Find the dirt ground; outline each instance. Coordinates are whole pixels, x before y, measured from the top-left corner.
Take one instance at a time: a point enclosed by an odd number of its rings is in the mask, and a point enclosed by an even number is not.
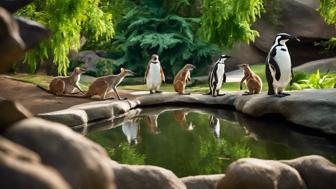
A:
[[[10,79],[10,76],[0,75],[0,97],[11,100],[16,101],[20,103],[35,115],[35,114],[48,112],[55,111],[68,108],[72,106],[80,104],[95,101],[98,99],[79,98],[71,97],[59,97],[48,93],[39,88],[32,84]],[[133,98],[130,96],[128,91],[119,91],[120,95],[123,97]],[[113,97],[113,93],[108,95]]]

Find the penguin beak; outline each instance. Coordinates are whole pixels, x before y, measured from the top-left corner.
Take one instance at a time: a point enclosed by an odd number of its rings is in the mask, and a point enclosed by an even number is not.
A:
[[[291,36],[290,39],[292,40],[296,40],[296,41],[300,42],[300,39],[296,36]]]

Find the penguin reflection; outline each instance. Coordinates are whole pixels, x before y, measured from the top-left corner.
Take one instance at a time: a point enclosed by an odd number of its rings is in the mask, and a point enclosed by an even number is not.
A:
[[[138,136],[140,129],[139,125],[139,121],[138,118],[136,118],[129,120],[125,121],[122,125],[122,130],[127,139],[128,143],[132,145],[133,144],[137,144],[138,142]]]
[[[174,117],[176,121],[177,121],[181,128],[184,128],[188,130],[193,130],[194,128],[194,126],[192,122],[189,123],[189,124],[188,126],[188,121],[187,121],[186,117],[188,113],[189,112],[185,112],[180,110],[176,110],[175,112],[174,110]]]
[[[209,124],[213,131],[213,133],[216,138],[220,138],[220,122],[219,118],[216,117],[212,115],[210,115],[209,118]]]
[[[158,115],[147,115],[145,116],[144,117],[144,122],[150,133],[154,134],[158,134],[159,132],[158,124],[157,119],[158,119]]]

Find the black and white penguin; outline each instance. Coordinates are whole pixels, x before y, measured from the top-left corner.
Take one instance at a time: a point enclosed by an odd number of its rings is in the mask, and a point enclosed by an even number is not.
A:
[[[275,95],[279,97],[289,96],[290,94],[283,92],[284,90],[291,81],[294,75],[293,74],[290,55],[286,43],[287,41],[295,39],[295,40],[300,41],[297,37],[290,35],[286,33],[280,33],[276,35],[274,44],[271,48],[267,57],[266,62],[266,76],[268,84],[268,95]]]
[[[161,93],[160,88],[162,81],[165,82],[165,76],[161,65],[159,60],[159,56],[155,54],[153,54],[147,65],[147,67],[144,78],[148,88],[150,92],[150,94],[157,93]]]
[[[222,86],[223,82],[225,83],[226,81],[225,66],[224,61],[231,57],[227,55],[221,55],[221,56],[218,61],[217,61],[209,74],[209,80],[208,78],[209,83],[210,93],[208,93],[215,97],[218,96],[219,96],[219,92]]]

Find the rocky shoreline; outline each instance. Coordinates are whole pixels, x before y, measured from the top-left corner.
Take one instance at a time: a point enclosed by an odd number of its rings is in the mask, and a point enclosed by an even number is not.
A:
[[[213,107],[225,109],[233,109],[239,112],[255,117],[261,117],[267,115],[281,115],[287,120],[298,125],[309,128],[319,130],[327,134],[336,134],[336,89],[322,89],[320,90],[311,90],[295,91],[291,92],[291,96],[280,98],[264,94],[243,96],[240,92],[234,92],[221,96],[215,98],[211,96],[199,94],[185,95],[178,95],[174,93],[169,93],[150,95],[143,95],[131,100],[117,101],[112,100],[91,102],[74,106],[68,109],[49,113],[39,114],[38,117],[49,120],[62,123],[72,127],[87,125],[88,123],[120,116],[133,109],[141,107],[145,107],[167,105],[179,106],[184,105],[192,105],[204,107]]]

